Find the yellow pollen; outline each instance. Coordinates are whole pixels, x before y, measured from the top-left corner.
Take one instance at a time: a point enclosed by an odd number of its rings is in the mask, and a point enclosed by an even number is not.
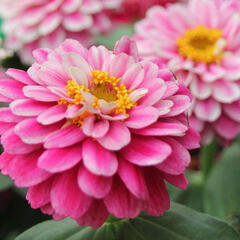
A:
[[[195,28],[188,30],[184,34],[181,38],[177,39],[178,50],[179,54],[185,58],[193,60],[195,62],[202,62],[207,64],[214,63],[218,62],[222,60],[222,55],[226,44],[222,45],[220,40],[226,41],[222,39],[222,31],[219,29],[211,29],[204,26],[199,26]]]
[[[99,109],[100,108],[99,99],[96,97],[95,96],[94,103],[92,105],[94,108]]]
[[[138,104],[134,103],[128,95],[135,89],[127,89],[123,83],[120,83],[121,78],[117,78],[113,76],[109,76],[109,72],[104,72],[97,70],[90,72],[92,78],[89,82],[89,88],[87,88],[83,85],[79,85],[79,84],[72,80],[68,80],[66,87],[67,91],[67,95],[73,100],[70,104],[66,99],[61,98],[58,102],[60,104],[64,104],[70,106],[74,104],[77,105],[83,104],[85,101],[83,94],[83,92],[88,92],[94,96],[94,101],[91,106],[96,109],[100,108],[99,100],[104,100],[107,102],[113,102],[117,103],[117,107],[108,114],[123,114],[128,116],[127,111]],[[86,118],[92,114],[86,111],[81,115],[75,118],[70,120],[74,124],[81,126]]]
[[[86,118],[92,115],[92,114],[86,111],[84,113],[79,116],[72,119],[70,121],[74,124],[80,127],[81,127],[83,123]]]
[[[63,98],[62,97],[59,101],[58,99],[58,104],[63,105],[69,104],[68,103],[68,101]]]

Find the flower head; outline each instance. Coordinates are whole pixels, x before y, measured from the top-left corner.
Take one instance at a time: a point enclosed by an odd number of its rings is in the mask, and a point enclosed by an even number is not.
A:
[[[160,7],[154,7],[150,9],[145,19],[136,24],[136,39],[141,56],[148,58],[155,58],[167,64],[174,72],[178,79],[183,80],[188,88],[189,87],[194,97],[194,104],[190,120],[194,127],[202,133],[203,143],[209,143],[215,134],[225,142],[229,142],[239,134],[240,128],[240,57],[239,55],[240,45],[238,40],[240,35],[240,18],[239,11],[236,5],[239,5],[239,1],[233,0],[229,1],[215,0],[211,1],[205,0],[192,0],[187,4],[178,4],[172,5],[165,9]]]
[[[199,135],[189,125],[185,114],[191,103],[191,96],[185,86],[175,81],[171,72],[149,61],[142,61],[138,56],[135,43],[127,37],[123,37],[116,45],[113,52],[102,46],[86,49],[77,41],[67,40],[54,50],[40,49],[34,51],[35,62],[27,72],[10,68],[6,73],[14,79],[0,79],[0,101],[10,102],[9,107],[0,109],[0,131],[4,152],[0,158],[1,173],[10,175],[18,187],[29,187],[27,198],[33,208],[40,208],[45,213],[53,215],[54,219],[73,218],[81,225],[90,225],[98,228],[111,213],[118,218],[135,218],[143,209],[151,215],[159,215],[169,208],[170,203],[165,181],[184,189],[187,185],[187,181],[183,174],[190,161],[190,155],[187,149],[198,148]]]
[[[129,22],[136,19],[144,17],[147,10],[151,7],[155,5],[158,5],[165,6],[172,3],[187,1],[185,0],[146,0],[148,1],[142,0],[122,0],[121,7],[118,11],[112,11],[108,13],[112,17],[110,18],[115,20],[113,21],[119,23],[125,22]]]
[[[78,40],[87,47],[93,42],[93,34],[106,32],[112,29],[112,25],[110,19],[104,12],[105,10],[111,11],[120,7],[121,0],[75,0],[71,1],[67,0],[43,0],[39,1],[29,0],[10,0],[12,1],[2,0],[0,3],[0,12],[4,19],[3,26],[3,30],[7,37],[6,42],[6,46],[11,49],[15,50],[19,52],[24,62],[29,63],[33,63],[32,51],[37,48],[42,47],[56,48],[65,38],[72,38]]]

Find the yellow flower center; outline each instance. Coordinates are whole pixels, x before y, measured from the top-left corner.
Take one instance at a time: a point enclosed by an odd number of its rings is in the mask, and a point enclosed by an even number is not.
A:
[[[100,106],[99,100],[104,100],[107,102],[113,102],[117,103],[117,107],[110,112],[114,114],[119,114],[121,113],[128,116],[127,111],[138,104],[132,101],[129,95],[134,89],[127,89],[123,83],[120,83],[121,78],[117,78],[113,76],[109,76],[108,72],[103,72],[98,70],[94,70],[89,74],[93,77],[89,84],[89,88],[87,88],[83,85],[78,85],[75,81],[71,80],[68,81],[66,87],[68,91],[67,93],[69,97],[73,99],[73,103],[70,103],[66,100],[62,98],[57,103],[70,106],[74,104],[79,105],[85,101],[84,97],[82,93],[85,92],[91,93],[95,97],[92,106],[98,110]],[[74,124],[81,126],[86,118],[92,114],[86,111],[83,114],[71,120]]]
[[[222,59],[222,55],[227,42],[222,38],[222,31],[219,29],[210,29],[204,26],[199,26],[189,30],[185,32],[183,36],[177,40],[178,50],[179,54],[185,58],[193,60],[195,62],[202,62],[207,64],[219,62]]]

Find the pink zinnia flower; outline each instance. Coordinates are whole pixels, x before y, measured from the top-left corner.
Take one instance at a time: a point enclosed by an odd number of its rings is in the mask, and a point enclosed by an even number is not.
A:
[[[9,108],[0,108],[0,124],[1,142],[5,150],[0,159],[0,167],[3,174],[8,174],[18,187],[29,187],[27,198],[33,208],[40,208],[45,213],[53,215],[54,219],[73,218],[81,225],[100,227],[111,213],[118,218],[135,218],[143,209],[151,215],[159,215],[169,208],[170,203],[165,181],[185,190],[187,181],[183,174],[190,161],[190,155],[187,149],[197,148],[199,136],[188,124],[185,114],[191,103],[188,89],[182,84],[177,83],[170,72],[149,61],[140,61],[135,44],[124,36],[116,45],[113,53],[102,46],[86,49],[77,41],[67,40],[54,50],[40,49],[34,51],[35,62],[27,72],[10,68],[6,73],[14,79],[4,79],[0,81],[0,101],[10,102]]]
[[[168,64],[178,78],[183,80],[190,89],[194,97],[195,102],[193,107],[191,121],[193,125],[202,135],[203,143],[209,143],[215,134],[225,142],[229,142],[239,134],[240,128],[240,57],[239,53],[240,49],[240,12],[232,7],[233,2],[217,0],[210,1],[206,0],[192,0],[186,5],[177,4],[170,6],[166,9],[159,7],[154,7],[148,11],[147,17],[136,25],[136,39],[140,53],[143,57],[150,58],[156,58]]]
[[[71,38],[76,39],[86,46],[89,46],[93,41],[93,34],[108,32],[112,27],[111,21],[104,12],[106,10],[111,10],[118,9],[121,3],[121,0],[44,0],[37,1],[33,0],[2,0],[0,3],[0,10],[1,16],[5,19],[3,23],[3,29],[7,37],[6,42],[6,46],[19,52],[24,62],[29,63],[33,63],[32,51],[37,48],[44,47],[54,48],[67,38]]]
[[[144,17],[147,10],[151,7],[155,5],[160,5],[165,6],[168,4],[177,2],[182,1],[187,1],[185,0],[122,0],[122,4],[121,8],[117,11],[113,11],[109,12],[111,19],[114,19],[114,22],[122,23],[127,22],[131,22],[129,21],[135,20],[141,17]]]

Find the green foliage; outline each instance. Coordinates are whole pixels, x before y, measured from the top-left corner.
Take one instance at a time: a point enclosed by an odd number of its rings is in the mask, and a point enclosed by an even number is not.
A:
[[[0,174],[0,192],[8,188],[12,185],[12,182],[8,176],[5,176]]]
[[[207,181],[204,194],[204,211],[212,215],[223,219],[226,218],[230,218],[234,216],[240,215],[240,185],[239,181],[240,177],[240,146],[238,141],[234,145],[226,149],[223,153],[221,158],[212,171]]]
[[[5,36],[4,35],[2,28],[3,21],[1,17],[0,19],[0,38],[4,39]]]
[[[203,210],[203,193],[204,185],[203,176],[201,172],[195,171],[187,171],[186,175],[189,181],[189,185],[187,189],[184,191],[169,184],[168,185],[168,190],[170,194],[172,200],[182,204],[191,208],[198,211],[202,212]]]
[[[14,54],[14,55],[3,60],[1,64],[2,64],[2,67],[6,69],[10,68],[14,68],[18,69],[27,70],[28,68],[29,67],[23,64],[22,63],[20,59],[17,54]]]
[[[67,219],[60,222],[48,221],[37,225],[17,237],[16,240],[95,240],[172,240],[239,240],[239,235],[233,228],[226,223],[204,214],[199,213],[186,207],[173,203],[171,209],[168,211],[161,217],[153,217],[143,214],[138,218],[131,220],[122,220],[105,223],[102,227],[96,230],[89,227],[79,227],[73,220]]]
[[[115,43],[124,35],[132,36],[133,34],[133,26],[131,25],[124,25],[120,27],[115,29],[111,34],[105,35],[99,35],[95,38],[96,44],[97,45],[103,45],[107,47],[109,49],[113,50]]]
[[[38,210],[33,210],[29,205],[26,200],[16,194],[12,189],[9,189],[5,191],[0,191],[0,240],[12,240],[18,235],[22,232],[34,225],[42,221],[49,219],[49,216],[43,214]]]

